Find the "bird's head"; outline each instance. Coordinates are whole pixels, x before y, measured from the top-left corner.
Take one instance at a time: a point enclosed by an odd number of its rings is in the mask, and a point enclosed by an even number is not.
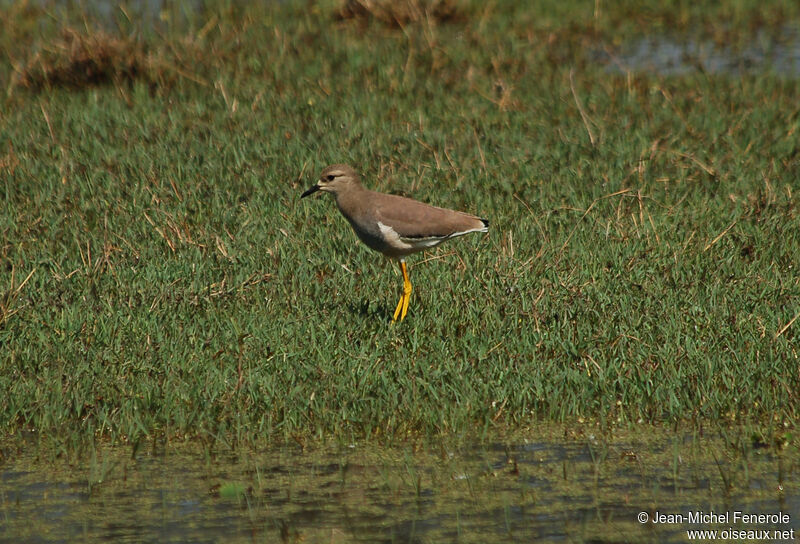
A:
[[[353,185],[359,185],[359,177],[356,171],[348,165],[337,164],[326,167],[321,173],[319,180],[301,195],[301,199],[318,191],[329,192],[335,194],[344,190]]]

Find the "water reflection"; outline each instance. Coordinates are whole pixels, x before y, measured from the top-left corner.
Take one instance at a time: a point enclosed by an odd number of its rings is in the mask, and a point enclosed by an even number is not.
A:
[[[173,452],[161,456],[141,455],[131,460],[127,451],[105,450],[80,467],[63,463],[45,464],[20,457],[1,467],[0,518],[4,536],[12,541],[53,542],[120,540],[172,542],[263,541],[386,542],[568,540],[603,542],[639,540],[686,541],[687,525],[638,523],[639,512],[742,511],[755,513],[786,512],[792,517],[789,526],[763,528],[797,530],[800,517],[799,462],[765,450],[734,453],[715,442],[664,438],[619,440],[610,443],[591,439],[450,447],[441,445],[413,452],[412,448],[340,447],[304,451],[295,447],[210,459],[201,453]]]

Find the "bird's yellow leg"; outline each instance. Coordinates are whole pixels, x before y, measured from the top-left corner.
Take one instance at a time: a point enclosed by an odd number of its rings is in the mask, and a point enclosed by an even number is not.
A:
[[[411,294],[412,290],[412,285],[410,281],[408,276],[405,262],[401,260],[401,267],[403,275],[404,283],[404,288],[403,292],[404,296],[402,311],[400,318],[401,322],[404,319],[407,313]]]
[[[404,260],[400,260],[400,266],[403,277],[403,292],[394,313],[392,321],[393,323],[397,321],[399,315],[399,320],[402,321],[405,317],[407,313],[410,297],[412,290],[412,285],[408,277],[406,265]]]
[[[405,296],[403,293],[398,303],[392,319],[392,323],[396,323],[397,319],[401,312],[403,304],[405,300]]]

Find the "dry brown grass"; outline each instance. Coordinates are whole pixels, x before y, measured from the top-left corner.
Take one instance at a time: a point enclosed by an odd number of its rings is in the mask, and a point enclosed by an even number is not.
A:
[[[43,46],[29,58],[17,75],[15,84],[29,89],[36,90],[53,87],[81,88],[106,84],[130,83],[138,79],[154,82],[160,80],[163,73],[163,64],[150,55],[140,43],[133,39],[114,37],[102,31],[90,33],[82,33],[70,28],[65,28],[59,37]]]
[[[462,19],[463,15],[454,0],[344,0],[341,7],[337,10],[336,15],[339,19],[375,20],[392,27],[400,27],[425,20],[430,20],[440,23]]]

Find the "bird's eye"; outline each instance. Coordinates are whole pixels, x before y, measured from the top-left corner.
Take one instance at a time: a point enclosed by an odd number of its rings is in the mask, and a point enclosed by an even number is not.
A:
[[[331,174],[330,174],[326,176],[326,179],[329,181],[333,181],[335,178],[335,176]]]

